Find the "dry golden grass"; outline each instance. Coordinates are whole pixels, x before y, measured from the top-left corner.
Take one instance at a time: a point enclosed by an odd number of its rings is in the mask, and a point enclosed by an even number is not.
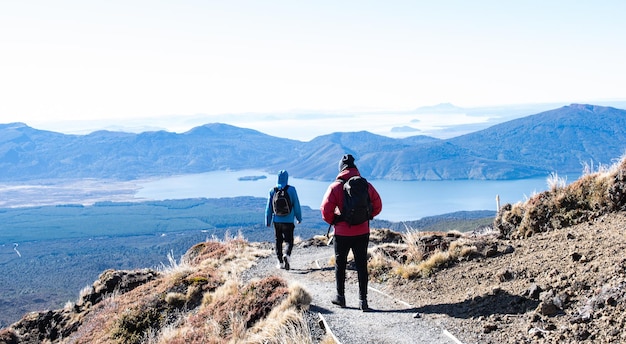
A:
[[[250,267],[259,256],[267,255],[271,251],[259,249],[258,245],[247,243],[239,237],[225,242],[210,241],[194,245],[178,262],[171,256],[169,266],[163,267],[161,277],[152,283],[151,291],[147,285],[137,289],[136,293],[144,293],[143,297],[130,295],[135,291],[118,298],[123,302],[112,302],[100,312],[94,313],[90,334],[81,337],[82,342],[96,341],[101,337],[101,342],[146,343],[272,343],[311,342],[308,326],[302,312],[310,307],[311,297],[298,285],[287,287],[286,282],[280,278],[272,276],[242,285],[239,277],[241,272]],[[152,299],[144,295],[154,295]]]
[[[379,281],[384,281],[390,278],[397,277],[405,279],[428,277],[438,270],[455,263],[461,259],[476,254],[478,250],[475,244],[462,233],[453,231],[449,232],[422,232],[414,230],[408,230],[405,234],[395,233],[402,237],[402,241],[398,243],[391,243],[376,245],[370,252],[370,257],[368,263],[368,267],[371,277]]]
[[[551,175],[548,181],[549,190],[535,195],[525,201],[513,205],[507,204],[501,208],[494,222],[494,226],[503,237],[522,238],[528,237],[536,233],[549,231],[566,227],[591,220],[610,212],[626,210],[626,157],[622,157],[620,161],[609,167],[601,166],[597,172],[589,172],[569,185],[555,174]]]
[[[272,312],[265,320],[261,322],[250,331],[252,331],[242,343],[249,343],[268,344],[313,343],[308,325],[301,313],[290,308],[289,310],[277,312]]]
[[[313,343],[308,325],[302,315],[302,311],[308,309],[312,299],[310,295],[298,284],[292,284],[289,288],[288,297],[279,305],[272,310],[268,316],[260,321],[251,329],[249,334],[243,343],[274,343],[278,344],[297,343]]]
[[[283,319],[289,323],[276,322],[276,317],[280,314],[292,312],[307,307],[310,302],[310,295],[301,293],[301,288],[288,289],[285,281],[277,277],[268,277],[263,279],[253,281],[243,286],[232,280],[227,281],[222,287],[216,289],[212,296],[205,296],[203,304],[196,313],[190,314],[181,326],[176,329],[170,329],[164,334],[162,343],[203,343],[208,338],[215,343],[246,342],[252,334],[259,338],[261,330],[254,330],[260,322],[265,324],[260,327],[265,331],[273,331],[274,336],[278,330],[288,332],[293,330],[292,324],[303,321],[301,314],[293,316],[301,320],[295,321],[291,318]],[[271,315],[275,318],[264,323]],[[300,335],[308,335],[308,331]]]
[[[73,343],[216,343],[239,342],[245,340],[254,325],[267,317],[269,313],[286,299],[296,312],[309,306],[310,296],[297,288],[290,291],[283,280],[273,277],[240,285],[239,279],[241,272],[253,265],[258,257],[267,255],[272,251],[259,249],[260,245],[248,243],[239,236],[222,242],[210,241],[196,244],[179,260],[168,254],[169,265],[161,267],[157,278],[123,294],[114,294],[92,307],[88,315],[84,317],[82,326],[66,342]],[[92,292],[93,288],[85,288],[80,299]]]
[[[381,249],[376,248],[376,249],[370,251],[368,262],[368,269],[370,278],[383,282],[387,278],[390,271],[395,267],[401,264],[392,258],[388,255],[384,253],[385,249],[381,248]],[[402,250],[404,246],[395,244],[398,250]]]
[[[407,256],[406,261],[409,263],[417,263],[422,261],[425,257],[427,253],[425,247],[421,243],[420,239],[425,233],[414,230],[409,230],[403,235],[404,241],[407,245],[406,256]]]
[[[437,251],[430,255],[430,256],[427,260],[423,261],[417,266],[417,270],[418,270],[422,277],[427,277],[433,274],[436,269],[445,265],[451,260],[452,256],[449,252]]]

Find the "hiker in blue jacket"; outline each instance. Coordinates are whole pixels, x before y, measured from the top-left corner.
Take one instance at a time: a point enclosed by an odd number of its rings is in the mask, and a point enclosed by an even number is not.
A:
[[[276,253],[278,260],[278,268],[290,269],[290,257],[293,249],[294,239],[294,228],[295,230],[294,218],[299,225],[302,220],[301,208],[295,187],[288,185],[288,172],[282,169],[278,174],[278,178],[277,185],[269,190],[269,196],[265,212],[265,225],[269,228],[274,222]],[[283,243],[287,244],[283,255]]]

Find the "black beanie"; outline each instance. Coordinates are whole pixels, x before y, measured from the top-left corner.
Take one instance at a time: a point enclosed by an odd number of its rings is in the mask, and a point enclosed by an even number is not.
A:
[[[354,157],[350,154],[345,154],[339,162],[339,170],[340,172],[348,168],[356,168],[355,164],[354,163]]]

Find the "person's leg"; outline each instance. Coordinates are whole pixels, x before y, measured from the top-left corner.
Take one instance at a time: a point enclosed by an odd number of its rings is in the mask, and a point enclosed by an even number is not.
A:
[[[350,247],[348,238],[340,236],[335,236],[334,239],[335,261],[335,273],[336,285],[337,297],[331,302],[345,308],[345,279],[346,271],[347,257]]]
[[[284,239],[286,245],[285,250],[286,255],[289,256],[292,254],[293,247],[294,243],[294,236],[295,224],[293,223],[286,223],[283,229]]]
[[[294,239],[294,235],[295,223],[285,223],[282,227],[283,239],[286,244],[285,253],[283,256],[283,260],[285,270],[290,270],[290,257],[292,252]]]
[[[283,240],[282,225],[283,224],[274,222],[275,234],[275,249],[278,260],[281,265],[283,262]]]
[[[364,310],[368,309],[367,299],[368,283],[367,256],[367,252],[369,240],[369,234],[353,237],[353,243],[352,248],[354,256],[358,279],[359,289],[360,308]]]

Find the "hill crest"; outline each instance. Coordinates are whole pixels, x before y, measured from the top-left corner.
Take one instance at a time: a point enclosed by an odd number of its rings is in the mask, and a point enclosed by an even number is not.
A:
[[[286,168],[292,176],[305,179],[332,180],[336,174],[336,161],[345,153],[353,154],[362,173],[370,178],[395,180],[516,179],[545,176],[555,171],[561,174],[579,174],[584,163],[610,164],[613,157],[621,155],[626,148],[626,110],[583,104],[572,105],[499,124],[476,132],[444,140],[421,136],[396,139],[365,132],[338,132],[317,137],[308,142],[273,137],[254,130],[213,122],[180,134],[163,131],[150,131],[137,134],[101,131],[85,135],[68,135],[34,129],[22,123],[0,125],[0,181],[7,182],[43,179],[110,178],[129,180],[147,177],[197,173],[220,170],[253,169],[271,172]]]

